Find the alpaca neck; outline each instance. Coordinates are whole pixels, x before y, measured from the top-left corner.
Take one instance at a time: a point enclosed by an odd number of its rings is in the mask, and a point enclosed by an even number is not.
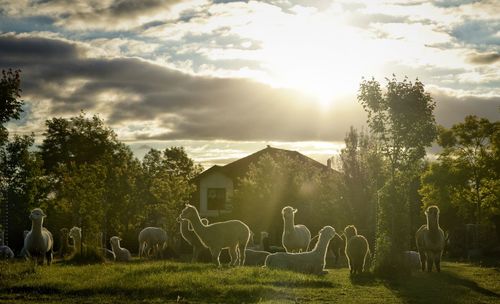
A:
[[[32,220],[32,224],[31,231],[32,234],[41,235],[43,220],[44,219],[41,219],[37,220]]]
[[[76,251],[79,252],[81,248],[81,236],[76,236],[73,238],[74,242],[74,246]]]
[[[428,230],[432,233],[437,233],[439,226],[439,222],[438,218],[434,218],[434,219],[427,217],[427,224]]]
[[[325,257],[329,242],[330,242],[330,239],[325,238],[324,236],[320,235],[319,239],[316,245],[313,249],[312,252],[314,252],[318,255],[324,258]]]
[[[290,217],[291,218],[284,217],[284,230],[287,231],[292,231],[294,228],[294,216]]]
[[[195,217],[189,219],[193,228],[195,233],[203,240],[205,239],[206,226],[202,223],[198,213],[196,210],[196,216],[193,216]]]

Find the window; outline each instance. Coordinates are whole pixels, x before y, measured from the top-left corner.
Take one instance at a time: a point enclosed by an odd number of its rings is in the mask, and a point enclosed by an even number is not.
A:
[[[207,209],[210,210],[218,210],[225,209],[226,197],[226,189],[224,188],[208,188],[207,191]]]

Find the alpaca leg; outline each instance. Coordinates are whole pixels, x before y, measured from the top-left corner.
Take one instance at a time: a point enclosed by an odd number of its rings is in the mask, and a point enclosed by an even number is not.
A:
[[[47,265],[51,265],[53,258],[53,254],[52,250],[50,250],[46,253]]]
[[[419,256],[421,265],[421,269],[423,273],[424,272],[426,268],[426,254],[423,252],[419,252]]]
[[[236,246],[238,246],[239,254],[239,265],[241,265],[241,266],[245,265],[246,255],[246,247],[245,243],[240,243]]]
[[[191,262],[194,263],[198,261],[199,256],[200,252],[198,251],[200,251],[197,247],[193,246],[193,251],[192,258]]]
[[[220,248],[211,248],[210,250],[212,257],[213,262],[218,266],[221,267],[219,258],[221,250]]]
[[[231,266],[236,266],[238,262],[238,255],[237,248],[236,246],[232,246],[230,247],[229,248],[229,253],[231,260],[229,264]]]
[[[440,255],[436,254],[435,257],[434,261],[435,263],[436,271],[439,272],[440,272],[440,262],[441,258]]]
[[[432,271],[433,261],[433,254],[428,252],[427,255],[427,272],[431,272]]]

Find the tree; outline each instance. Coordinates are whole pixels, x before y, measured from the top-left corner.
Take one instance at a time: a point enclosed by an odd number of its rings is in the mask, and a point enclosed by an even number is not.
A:
[[[202,167],[196,164],[187,155],[183,147],[171,147],[166,149],[162,152],[152,148],[145,156],[143,162],[143,168],[145,184],[149,193],[145,196],[149,199],[146,204],[147,214],[146,222],[150,225],[161,226],[166,229],[169,236],[178,235],[178,226],[176,219],[195,190],[195,186],[191,180],[202,171]]]
[[[490,225],[494,223],[500,225],[495,219],[500,215],[500,188],[499,177],[500,159],[498,155],[500,131],[500,123],[471,115],[464,118],[464,122],[454,125],[449,129],[440,126],[438,144],[444,148],[438,157],[438,161],[432,164],[422,177],[422,185],[420,192],[423,196],[425,205],[435,203],[445,210],[449,210],[458,217],[452,224],[458,228],[465,222],[474,223],[478,225]]]
[[[342,200],[343,206],[348,214],[349,223],[355,225],[371,242],[375,237],[375,229],[377,192],[383,184],[385,179],[385,169],[383,160],[378,150],[378,146],[376,141],[363,131],[359,132],[355,128],[351,127],[344,140],[346,147],[342,149],[339,157],[342,180],[341,186]]]
[[[4,144],[8,137],[7,129],[3,125],[12,119],[19,119],[22,111],[23,100],[19,100],[21,91],[20,86],[21,82],[20,75],[20,70],[14,70],[10,69],[6,71],[2,69],[2,77],[0,80],[0,147]]]
[[[336,224],[338,229],[345,223],[339,203],[338,176],[333,170],[320,169],[295,157],[288,156],[282,152],[275,155],[265,154],[260,157],[257,162],[250,164],[249,170],[244,177],[238,180],[239,185],[232,198],[233,210],[231,216],[242,220],[249,225],[254,232],[267,231],[274,242],[278,242],[281,238],[283,223],[281,216],[281,209],[288,205],[300,209],[296,216],[296,221],[307,225],[313,234],[325,225]]]
[[[7,234],[11,236],[8,244],[17,250],[22,247],[22,231],[29,228],[29,222],[28,215],[31,209],[38,206],[46,197],[48,189],[47,179],[45,178],[42,166],[42,161],[37,153],[31,151],[34,143],[34,136],[16,136],[2,149],[3,152],[0,159],[1,166],[0,175],[4,177],[0,186],[1,195],[6,199],[3,211],[8,219]]]
[[[375,270],[380,273],[395,273],[402,269],[401,253],[409,247],[410,232],[409,217],[409,183],[418,172],[420,162],[426,154],[425,148],[431,145],[437,134],[433,112],[435,103],[429,93],[425,92],[424,85],[418,79],[413,83],[406,78],[402,81],[398,81],[394,75],[392,79],[387,79],[386,91],[382,92],[380,84],[374,79],[363,81],[360,85],[358,100],[362,105],[368,116],[367,122],[371,132],[380,144],[380,151],[388,163],[389,178],[384,186],[379,191],[378,203],[377,236],[375,251]]]

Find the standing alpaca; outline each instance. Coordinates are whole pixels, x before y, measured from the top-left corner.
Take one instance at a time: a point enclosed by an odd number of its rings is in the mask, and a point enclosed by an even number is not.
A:
[[[297,252],[306,251],[308,246],[311,239],[311,234],[309,230],[306,226],[302,225],[294,225],[294,217],[297,210],[289,206],[282,208],[282,214],[284,223],[284,227],[282,237],[282,244],[287,252]]]
[[[199,262],[200,255],[203,251],[207,249],[200,240],[194,231],[188,220],[184,219],[180,219],[178,216],[177,220],[180,224],[180,232],[183,239],[189,244],[193,247],[192,262]],[[204,218],[201,220],[204,226],[208,225],[208,220]]]
[[[43,211],[39,208],[34,208],[29,217],[32,221],[32,225],[31,229],[26,236],[24,240],[24,248],[29,257],[30,257],[36,262],[42,265],[45,257],[47,260],[47,265],[51,264],[53,256],[53,238],[51,233],[47,229],[43,227],[43,220],[46,216]]]
[[[146,227],[140,232],[138,237],[139,245],[139,257],[140,259],[143,255],[149,258],[151,249],[152,251],[152,255],[155,257],[159,257],[159,255],[167,245],[167,241],[168,239],[166,231],[161,228],[155,227]]]
[[[115,260],[118,261],[123,262],[127,262],[131,260],[131,255],[129,251],[125,248],[121,247],[120,244],[121,239],[117,236],[114,236],[110,238],[110,242],[112,249],[113,252],[116,258]]]
[[[194,231],[204,246],[208,247],[211,253],[214,263],[220,266],[219,256],[222,249],[228,248],[231,259],[230,265],[244,265],[245,261],[245,250],[250,238],[250,229],[246,224],[238,220],[231,220],[223,222],[214,223],[206,225],[202,223],[198,212],[194,206],[187,204],[180,214],[180,218],[188,220],[191,224]]]
[[[350,225],[344,228],[344,232],[346,239],[345,253],[348,260],[350,274],[361,274],[364,270],[366,261],[369,254],[369,247],[367,239],[363,236],[357,234],[357,230],[354,225]]]
[[[318,242],[312,250],[313,251],[297,253],[281,252],[270,254],[265,261],[265,266],[271,268],[284,269],[306,273],[317,274],[317,275],[326,274],[327,272],[324,268],[326,263],[325,261],[327,249],[330,241],[335,236],[335,229],[330,226],[325,226],[320,230]]]
[[[435,265],[437,272],[440,272],[440,262],[445,243],[445,235],[443,231],[439,226],[439,208],[436,206],[429,206],[425,212],[427,221],[427,224],[420,227],[416,233],[416,241],[417,249],[420,255],[421,269],[425,271],[427,261],[427,271],[431,273],[433,264]]]
[[[73,251],[72,247],[74,247],[69,244],[69,230],[66,228],[61,228],[60,231],[60,245],[59,249],[57,253],[57,256],[62,259],[65,256],[69,254]]]

